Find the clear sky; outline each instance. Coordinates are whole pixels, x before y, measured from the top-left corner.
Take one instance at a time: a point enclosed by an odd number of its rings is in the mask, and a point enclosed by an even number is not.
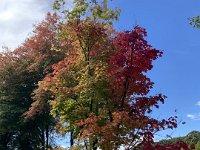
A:
[[[148,74],[155,83],[153,93],[158,93],[160,92],[168,96],[165,104],[154,114],[158,116],[169,116],[175,114],[174,111],[176,108],[180,120],[186,121],[186,125],[181,125],[173,132],[172,136],[182,136],[193,130],[200,130],[200,40],[200,29],[194,29],[189,24],[188,18],[200,14],[200,0],[115,0],[112,4],[113,7],[120,7],[122,11],[119,22],[116,22],[114,26],[119,30],[132,29],[134,25],[139,25],[147,29],[148,35],[147,40],[156,48],[164,51],[164,56],[155,61],[153,70]],[[31,30],[33,24],[37,23],[43,19],[47,11],[51,10],[51,4],[52,0],[17,0],[0,0],[0,46],[7,46],[13,49],[23,41]],[[172,131],[164,132],[170,134]],[[159,134],[163,136],[165,134],[161,133]]]

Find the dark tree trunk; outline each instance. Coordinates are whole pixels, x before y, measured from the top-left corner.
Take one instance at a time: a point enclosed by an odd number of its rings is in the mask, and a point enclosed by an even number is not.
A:
[[[47,124],[46,129],[46,149],[50,148],[49,147],[49,126]]]
[[[70,147],[72,147],[74,145],[73,132],[72,130],[70,133]]]
[[[97,145],[98,141],[99,140],[95,139],[94,140],[92,143],[92,148],[93,150],[97,150]]]

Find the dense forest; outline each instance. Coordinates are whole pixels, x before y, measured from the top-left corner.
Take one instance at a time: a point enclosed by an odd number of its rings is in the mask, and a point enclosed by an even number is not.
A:
[[[68,145],[71,150],[95,150],[99,149],[106,150],[119,149],[121,146],[128,150],[186,150],[193,149],[192,144],[199,148],[200,143],[199,138],[199,132],[192,132],[188,136],[167,141],[154,142],[154,134],[160,131],[168,129],[173,129],[177,127],[177,116],[175,115],[168,118],[162,118],[158,119],[153,117],[152,111],[162,105],[167,97],[161,93],[152,96],[150,92],[154,84],[146,73],[153,68],[153,61],[163,56],[163,52],[152,47],[146,39],[147,33],[145,29],[139,26],[135,26],[132,30],[122,31],[117,31],[112,27],[113,21],[117,20],[121,10],[109,8],[107,0],[100,1],[94,0],[74,0],[74,8],[70,10],[65,9],[66,4],[64,0],[56,0],[53,6],[56,13],[48,13],[45,19],[35,27],[33,32],[24,42],[21,46],[12,51],[5,49],[0,54],[0,150],[39,150],[58,149],[55,142],[57,137],[64,136],[69,139]]]

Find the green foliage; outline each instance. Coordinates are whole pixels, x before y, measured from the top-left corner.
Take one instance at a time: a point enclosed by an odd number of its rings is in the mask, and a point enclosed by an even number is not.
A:
[[[35,127],[31,127],[31,124],[35,123],[33,122],[35,121],[28,122],[24,122],[23,118],[22,116],[25,111],[27,111],[32,101],[30,96],[32,92],[32,91],[35,87],[31,73],[29,73],[26,69],[28,63],[21,60],[16,57],[12,56],[12,62],[7,62],[4,58],[4,65],[3,63],[0,69],[0,92],[1,90],[0,97],[0,125],[1,127],[0,132],[2,135],[11,134],[8,136],[10,136],[9,140],[7,143],[7,148],[11,147],[11,149],[15,148],[24,149],[37,149],[37,139],[35,139],[36,134],[38,134],[37,130]],[[28,144],[32,142],[32,145]]]
[[[200,16],[196,16],[196,17],[189,18],[190,24],[192,26],[198,28],[200,28]]]
[[[81,19],[92,20],[100,22],[107,24],[112,24],[113,19],[114,20],[118,20],[118,17],[120,13],[120,9],[116,9],[108,8],[107,0],[74,0],[73,3],[74,3],[74,7],[70,10],[66,9],[62,10],[62,12],[65,16],[68,19],[66,20]],[[56,0],[54,3],[53,8],[57,10],[61,10],[61,8],[62,8],[68,3],[64,1],[66,0]]]
[[[200,150],[200,142],[199,140],[195,146],[195,150]]]

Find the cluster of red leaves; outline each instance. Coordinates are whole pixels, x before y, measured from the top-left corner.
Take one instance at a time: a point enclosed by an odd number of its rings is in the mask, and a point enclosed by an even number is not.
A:
[[[110,76],[113,77],[113,88],[116,93],[116,96],[120,96],[121,97],[126,89],[128,95],[146,95],[152,87],[153,86],[153,82],[151,82],[149,78],[144,75],[145,72],[152,69],[153,65],[152,66],[152,61],[156,59],[162,55],[162,52],[159,51],[151,47],[144,38],[145,35],[146,37],[146,32],[144,29],[137,26],[133,31],[129,31],[118,33],[116,39],[115,37],[113,42],[115,46],[119,49],[115,55],[111,57],[109,62],[111,66],[109,73]]]
[[[179,141],[173,144],[165,145],[154,144],[154,145],[150,143],[142,143],[140,146],[141,149],[146,150],[194,150],[194,148],[190,148],[186,143],[182,141]]]
[[[56,36],[60,27],[58,21],[58,17],[56,14],[50,15],[52,14],[48,13],[44,21],[37,25],[36,25],[34,30],[32,34],[26,40],[23,44],[23,45],[18,48],[14,51],[15,54],[25,59],[30,62],[29,70],[37,70],[42,68],[43,69],[48,73],[48,69],[50,69],[52,64],[58,62],[58,60],[62,59],[61,54],[62,56],[63,52],[53,50],[53,48],[58,48],[62,49],[62,48],[59,44],[57,39]]]

